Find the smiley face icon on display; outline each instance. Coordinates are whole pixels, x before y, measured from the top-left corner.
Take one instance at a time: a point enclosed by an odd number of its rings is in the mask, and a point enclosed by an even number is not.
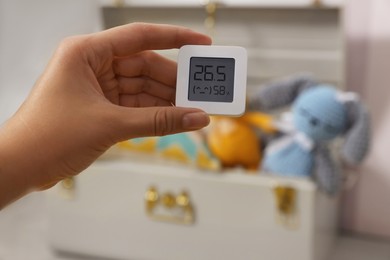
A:
[[[214,46],[192,45],[186,45],[179,49],[176,97],[176,106],[185,107],[193,107],[201,109],[211,115],[241,116],[245,111],[246,89],[247,65],[247,54],[245,48],[234,46]]]

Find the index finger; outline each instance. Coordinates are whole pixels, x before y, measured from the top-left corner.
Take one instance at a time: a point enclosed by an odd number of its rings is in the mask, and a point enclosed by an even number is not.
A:
[[[143,50],[151,50],[164,49],[179,48],[184,45],[191,44],[198,45],[210,45],[211,41],[210,37],[200,33],[195,32],[187,28],[178,26],[142,23],[133,23],[113,28],[96,34],[95,40],[97,44],[108,45],[112,51],[113,55],[119,57],[128,56]]]

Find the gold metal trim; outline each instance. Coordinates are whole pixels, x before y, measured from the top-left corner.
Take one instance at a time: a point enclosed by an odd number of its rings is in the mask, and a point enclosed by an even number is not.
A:
[[[297,229],[299,226],[299,221],[297,209],[297,192],[295,188],[288,186],[277,185],[277,186],[273,188],[273,192],[275,197],[276,203],[276,222],[287,228],[292,229]]]
[[[207,15],[204,21],[204,25],[207,31],[209,36],[213,39],[215,35],[216,25],[217,12],[218,4],[212,0],[206,0],[208,1],[204,1],[204,6],[206,14]]]
[[[323,3],[322,0],[313,0],[313,1],[312,5],[317,8],[323,7]]]
[[[113,0],[113,6],[118,8],[126,6],[125,5],[125,0]]]
[[[160,195],[156,187],[152,186],[147,189],[145,193],[145,207],[146,215],[151,219],[157,221],[168,222],[178,224],[186,225],[190,225],[194,223],[194,212],[192,204],[188,194],[185,190],[179,194],[175,196],[173,193],[169,192]]]
[[[60,182],[61,188],[60,192],[62,197],[65,199],[71,200],[75,198],[76,188],[76,182],[74,177],[68,177],[70,178],[66,178]]]

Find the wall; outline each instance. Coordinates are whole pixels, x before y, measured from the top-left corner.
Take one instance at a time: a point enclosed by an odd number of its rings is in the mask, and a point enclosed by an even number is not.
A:
[[[43,70],[54,49],[63,37],[75,34],[88,33],[100,28],[100,24],[98,20],[99,14],[96,1],[92,0],[85,0],[81,1],[77,0],[36,0],[32,1],[26,0],[0,0],[0,118],[0,124],[6,120],[18,107],[24,100],[35,81]]]

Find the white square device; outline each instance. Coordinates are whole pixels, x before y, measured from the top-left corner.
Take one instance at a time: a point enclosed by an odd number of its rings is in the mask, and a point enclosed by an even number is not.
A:
[[[247,67],[247,53],[244,48],[235,46],[217,46],[195,45],[186,45],[179,50],[176,95],[176,106],[183,107],[192,107],[201,109],[211,115],[216,115],[239,116],[245,112]]]

